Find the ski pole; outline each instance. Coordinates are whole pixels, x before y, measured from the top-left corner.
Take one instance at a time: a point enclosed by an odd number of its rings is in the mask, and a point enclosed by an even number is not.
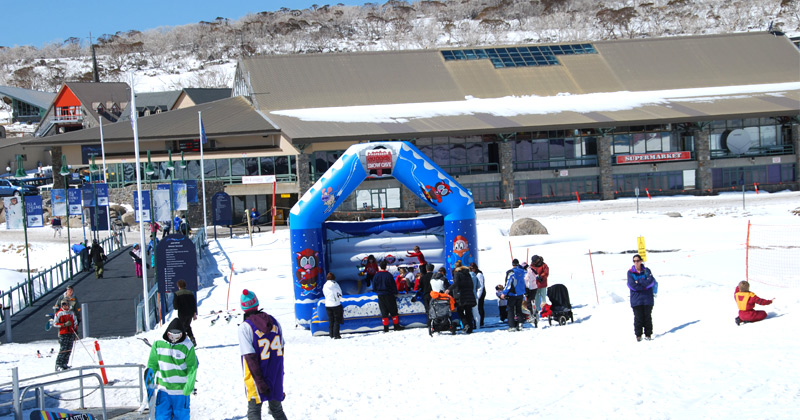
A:
[[[96,364],[97,363],[94,359],[91,353],[88,349],[82,342],[77,332],[74,332],[74,334],[77,340],[81,345],[87,353],[89,356],[91,361]]]

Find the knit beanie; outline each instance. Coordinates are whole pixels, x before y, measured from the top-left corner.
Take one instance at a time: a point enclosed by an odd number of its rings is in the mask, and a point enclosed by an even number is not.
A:
[[[240,299],[241,303],[241,307],[244,312],[255,309],[259,309],[258,308],[259,303],[255,293],[244,288],[242,295]]]

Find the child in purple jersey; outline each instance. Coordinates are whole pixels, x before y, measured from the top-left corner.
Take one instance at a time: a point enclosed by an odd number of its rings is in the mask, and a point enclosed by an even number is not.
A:
[[[262,402],[267,401],[270,415],[275,419],[286,419],[281,402],[286,398],[283,389],[284,365],[284,340],[281,327],[277,320],[269,314],[259,311],[257,298],[254,292],[244,289],[240,298],[244,322],[240,324],[238,333],[248,405],[247,416],[248,420],[261,420]]]

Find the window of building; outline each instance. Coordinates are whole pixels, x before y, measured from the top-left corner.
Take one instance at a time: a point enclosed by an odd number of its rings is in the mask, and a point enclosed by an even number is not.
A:
[[[635,189],[639,187],[640,195],[646,195],[645,188],[651,192],[666,191],[676,191],[683,190],[683,173],[680,171],[665,171],[661,172],[630,174],[623,174],[613,175],[614,190],[620,195],[631,196],[635,194]]]
[[[260,175],[275,175],[275,170],[274,161],[273,157],[260,157]]]
[[[485,205],[491,203],[496,203],[500,200],[501,190],[499,182],[491,182],[487,183],[479,183],[463,184],[463,187],[468,189],[472,194],[474,202],[478,206]],[[417,206],[425,205],[422,200],[418,200]]]
[[[259,175],[259,166],[258,168],[259,158],[245,158],[245,175],[250,176],[254,176]]]
[[[313,181],[322,176],[338,159],[342,155],[344,151],[339,150],[339,151],[316,151],[310,161],[310,173]]]
[[[377,188],[375,189],[357,189],[355,192],[355,201],[358,210],[396,209],[401,208],[401,201],[400,188]]]
[[[559,65],[558,56],[562,55],[593,54],[597,53],[592,44],[568,44],[566,45],[534,46],[525,46],[505,48],[472,49],[456,50],[445,50],[441,52],[445,61],[489,59],[495,68]]]
[[[231,175],[233,176],[240,177],[245,175],[245,164],[243,158],[232,158],[234,159],[229,159],[231,167]]]
[[[789,144],[789,140],[784,138],[779,122],[771,118],[749,118],[732,120],[714,121],[709,128],[709,139],[712,157],[718,158],[737,157],[727,146],[727,137],[730,132],[737,129],[741,129],[749,136],[751,143],[750,149],[745,152],[746,155],[763,155],[791,153],[782,146]]]
[[[581,137],[579,131],[554,130],[549,132],[515,133],[514,150],[514,170],[539,170],[553,168],[592,166],[597,166],[596,151],[596,137]]]
[[[496,145],[485,141],[479,136],[467,136],[465,137],[441,137],[417,139],[415,142],[420,151],[427,156],[435,163],[451,175],[470,174],[493,172],[497,172],[497,160]]]
[[[203,163],[203,169],[205,172],[204,176],[207,178],[213,178],[217,177],[217,172],[216,168],[217,164],[217,160],[213,159],[205,159]],[[225,165],[227,168],[227,161]]]

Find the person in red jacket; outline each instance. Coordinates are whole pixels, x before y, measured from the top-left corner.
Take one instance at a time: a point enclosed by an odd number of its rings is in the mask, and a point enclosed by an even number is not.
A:
[[[407,251],[407,257],[416,257],[418,260],[419,266],[422,266],[427,264],[427,263],[422,252],[421,251],[419,246],[415,246],[412,253],[412,251]]]
[[[735,290],[734,298],[739,310],[739,315],[735,319],[736,324],[739,325],[743,322],[756,322],[765,319],[767,315],[766,311],[754,309],[756,304],[763,305],[769,305],[775,300],[768,300],[762,299],[753,293],[749,291],[749,282],[745,281],[741,281],[738,285]]]
[[[56,359],[55,368],[56,371],[69,369],[68,363],[73,347],[74,341],[76,337],[77,319],[74,313],[71,309],[68,301],[62,301],[60,309],[55,315],[53,321],[53,325],[59,328],[58,334],[58,338],[60,346],[60,350]]]
[[[398,293],[406,293],[408,290],[408,284],[406,280],[407,271],[404,267],[399,269],[399,274],[395,277],[395,281]]]
[[[373,278],[378,271],[378,264],[373,254],[368,255],[364,270],[365,276],[366,287],[369,288],[371,284]],[[360,291],[360,285],[359,288]]]
[[[544,262],[542,257],[538,255],[533,255],[530,268],[533,272],[535,276],[536,286],[537,286],[534,301],[535,299],[535,316],[539,320],[542,302],[546,303],[549,272],[549,266]]]

